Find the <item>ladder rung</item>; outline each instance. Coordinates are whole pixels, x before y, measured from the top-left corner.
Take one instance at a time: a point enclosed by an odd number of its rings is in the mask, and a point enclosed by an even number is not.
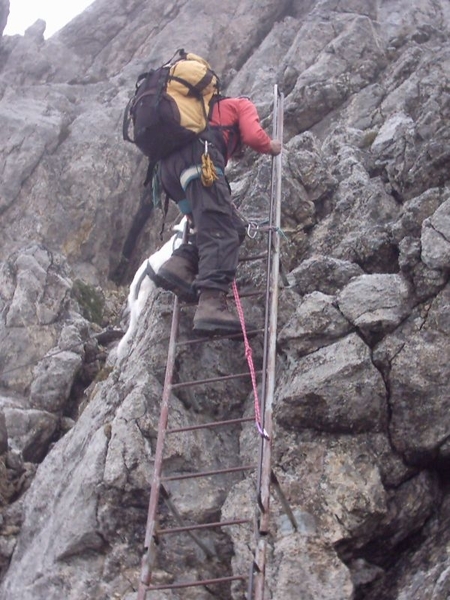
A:
[[[246,581],[249,577],[239,576],[232,576],[226,577],[213,579],[174,584],[170,584],[150,586],[146,586],[146,589],[150,591],[152,590],[177,589],[209,585],[234,581]]]
[[[248,262],[253,261],[260,260],[264,258],[267,258],[268,254],[268,252],[267,251],[262,253],[254,255],[239,257],[239,262]]]
[[[245,466],[235,467],[219,470],[206,471],[202,472],[185,474],[176,476],[164,477],[160,478],[163,482],[204,477],[215,475],[224,474],[243,471],[255,469],[255,465],[247,465]]]
[[[236,340],[240,341],[244,339],[241,331],[239,333],[227,335],[223,335],[205,336],[181,341],[176,343],[177,346],[181,346],[198,344],[213,341],[217,341],[225,339]],[[264,328],[246,331],[249,337],[253,337],[260,333],[264,333]]]
[[[251,291],[239,293],[240,298],[244,298],[262,296],[266,294],[266,292],[264,291],[254,290],[252,291]]]
[[[232,425],[254,421],[256,419],[253,417],[248,417],[244,418],[234,419],[223,421],[219,421],[211,422],[199,425],[170,429],[166,430],[166,434],[170,434],[186,432],[203,429],[205,429],[223,426]]]
[[[242,519],[238,520],[234,520],[192,525],[193,526],[186,526],[166,529],[158,530],[155,535],[162,535],[178,533],[182,532],[186,532],[194,530],[207,529],[218,527],[222,527],[226,526],[253,523],[253,521],[249,519]]]
[[[250,372],[241,373],[211,378],[201,380],[195,380],[173,384],[171,385],[172,390],[179,389],[179,388],[188,387],[196,385],[212,383],[231,380],[241,378],[248,377],[252,376]],[[260,375],[263,371],[256,371],[256,375]]]

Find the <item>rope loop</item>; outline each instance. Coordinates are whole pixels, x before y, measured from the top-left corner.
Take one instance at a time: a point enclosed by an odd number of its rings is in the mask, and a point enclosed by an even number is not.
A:
[[[271,439],[262,425],[261,412],[256,377],[256,373],[252,356],[252,350],[248,340],[243,310],[237,287],[236,280],[233,280],[232,286],[235,302],[241,325],[244,340],[245,354],[247,360],[252,382],[254,397],[255,423],[260,435],[267,440]]]

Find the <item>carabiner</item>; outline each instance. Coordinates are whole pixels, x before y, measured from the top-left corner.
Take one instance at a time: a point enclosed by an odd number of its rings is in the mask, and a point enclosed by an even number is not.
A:
[[[257,224],[253,222],[248,222],[247,229],[247,234],[249,238],[254,239],[255,239],[258,233],[258,230],[259,228]]]

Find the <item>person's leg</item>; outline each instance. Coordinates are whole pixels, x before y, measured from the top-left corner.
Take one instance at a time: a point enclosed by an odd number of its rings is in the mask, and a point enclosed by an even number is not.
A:
[[[196,302],[198,293],[194,290],[193,286],[198,270],[198,252],[197,247],[193,244],[184,243],[172,253],[171,257],[162,265],[157,274],[157,285],[176,294],[181,300],[191,303]]]
[[[196,239],[193,249],[181,248],[159,270],[164,276],[163,287],[181,295],[187,291],[182,287],[186,282],[190,285],[198,264],[198,273],[193,283],[194,290],[199,293],[199,302],[194,318],[194,331],[210,334],[235,334],[241,330],[240,321],[228,311],[226,297],[230,284],[234,279],[238,262],[238,251],[245,235],[245,229],[232,206],[230,189],[223,175],[223,158],[213,146],[211,154],[215,167],[222,173],[217,181],[210,187],[204,186],[195,168],[201,165],[202,144],[194,144],[163,161],[161,171],[163,187],[175,201],[186,200],[191,209]]]
[[[239,247],[242,240],[238,230],[229,190],[224,178],[220,177],[211,187],[204,187],[199,179],[193,180],[185,191],[191,206],[196,234],[196,244],[199,256],[198,274],[194,282],[194,288],[199,292],[199,302],[194,318],[194,331],[204,334],[235,334],[241,331],[240,321],[228,310],[226,295],[235,276],[238,260]]]
[[[198,252],[193,234],[189,234],[188,243],[184,243],[175,250],[167,261],[162,265],[157,274],[155,282],[160,287],[174,293],[181,299],[187,302],[196,302],[197,295],[192,286],[198,271]],[[183,171],[190,166],[195,159],[194,155],[196,149],[189,146],[161,161],[160,166],[160,175],[163,188],[170,198],[180,205],[187,203],[186,195],[180,181],[180,176]]]
[[[220,177],[211,187],[204,187],[199,179],[194,179],[185,191],[191,206],[196,235],[196,243],[199,258],[198,273],[193,286],[199,290],[206,288],[220,290],[227,292],[230,284],[234,279],[238,262],[238,254],[240,243],[239,235],[236,228],[230,194],[224,178]]]

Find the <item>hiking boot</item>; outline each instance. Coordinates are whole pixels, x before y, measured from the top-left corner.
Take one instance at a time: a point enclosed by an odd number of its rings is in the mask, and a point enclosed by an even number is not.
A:
[[[193,330],[198,333],[209,335],[226,335],[237,334],[241,332],[241,325],[240,320],[231,313],[228,308],[225,292],[215,289],[203,289],[200,294],[198,305],[194,318],[194,325]]]
[[[158,286],[177,295],[182,300],[186,302],[193,303],[197,302],[197,295],[192,285],[197,273],[196,266],[189,260],[183,256],[173,255],[160,267],[156,275],[156,282]]]

